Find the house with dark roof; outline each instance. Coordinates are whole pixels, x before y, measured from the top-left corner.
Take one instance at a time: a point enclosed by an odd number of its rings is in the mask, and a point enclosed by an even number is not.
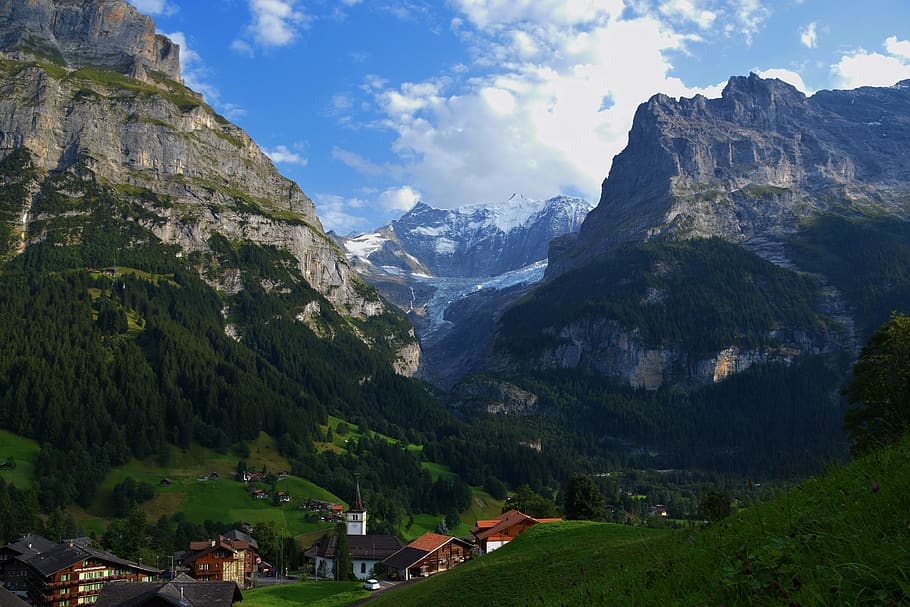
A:
[[[147,582],[159,574],[158,569],[123,559],[114,554],[73,543],[55,544],[47,548],[46,539],[40,551],[36,552],[37,541],[32,541],[32,550],[17,556],[15,560],[24,566],[26,592],[29,602],[38,607],[68,607],[78,605],[93,604],[105,585],[117,581]]]
[[[24,555],[28,557],[33,556],[41,552],[55,548],[58,544],[39,535],[30,534],[15,542],[10,543],[0,549],[0,584],[24,599],[26,595],[26,582],[28,569],[24,562],[18,558]]]
[[[230,607],[236,602],[242,600],[242,593],[235,582],[202,582],[183,574],[168,582],[140,583],[119,583],[107,585],[98,598],[95,607]]]
[[[494,519],[476,521],[476,525],[472,532],[482,553],[488,553],[503,546],[532,526],[542,523],[560,521],[560,518],[535,518],[513,509]]]
[[[355,497],[349,509],[345,511],[346,537],[353,565],[353,576],[364,581],[374,576],[375,566],[404,546],[403,542],[395,536],[387,535],[367,535],[367,511],[362,501],[359,480],[356,484]],[[334,578],[338,537],[334,532],[324,536],[304,554],[308,558],[315,558],[316,576]]]
[[[362,580],[373,578],[376,565],[399,550],[404,546],[404,542],[394,536],[388,535],[348,535],[347,540],[352,562],[354,576]],[[333,533],[322,538],[311,555],[315,556],[317,572],[319,576],[332,578],[335,574],[334,568],[337,557],[338,536]]]
[[[458,538],[432,533],[426,533],[383,561],[388,568],[390,576],[405,581],[417,577],[426,577],[449,570],[461,564],[472,557],[473,545],[468,542]]]

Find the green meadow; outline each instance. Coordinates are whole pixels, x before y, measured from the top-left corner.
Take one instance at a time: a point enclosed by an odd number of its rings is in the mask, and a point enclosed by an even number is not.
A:
[[[24,489],[31,487],[34,471],[34,464],[40,448],[36,441],[21,437],[4,430],[0,430],[0,464],[5,462],[11,457],[15,464],[14,468],[0,470],[0,479]]]
[[[910,518],[906,506],[910,501],[910,439],[844,466],[835,466],[820,476],[784,491],[768,502],[737,511],[722,521],[674,530],[664,530],[586,522],[566,522],[537,525],[500,550],[478,558],[454,570],[376,598],[375,607],[460,604],[469,588],[472,606],[545,605],[801,605],[910,605]]]
[[[353,602],[369,596],[369,592],[362,589],[361,582],[352,582],[314,581],[262,587],[244,591],[242,605],[246,607],[296,607],[302,605],[309,607],[341,607],[349,605]]]

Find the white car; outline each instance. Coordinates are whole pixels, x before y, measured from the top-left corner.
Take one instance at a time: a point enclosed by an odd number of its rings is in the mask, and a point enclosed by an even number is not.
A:
[[[380,583],[375,579],[367,579],[363,584],[363,589],[371,591],[378,590],[382,589]]]

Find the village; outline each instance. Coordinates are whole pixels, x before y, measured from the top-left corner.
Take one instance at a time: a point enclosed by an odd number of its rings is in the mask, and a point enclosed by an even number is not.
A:
[[[243,591],[287,574],[263,557],[248,525],[244,530],[230,529],[212,539],[190,542],[187,549],[173,554],[166,569],[127,560],[97,547],[91,537],[79,537],[56,542],[39,535],[29,535],[0,548],[0,607],[71,607],[79,605],[150,607],[162,604],[223,607],[241,600]],[[477,521],[469,537],[457,537],[429,531],[407,544],[394,535],[368,535],[368,514],[358,484],[350,506],[314,499],[298,507],[318,513],[324,521],[338,523],[338,531],[330,530],[304,552],[304,579],[321,580],[358,579],[366,590],[387,590],[397,584],[439,574],[500,548],[534,525],[561,520],[557,518],[535,518],[512,509],[493,519]],[[252,500],[271,497],[263,489],[250,489]],[[290,495],[278,493],[279,498],[291,499]],[[253,473],[244,482],[256,481]],[[342,573],[341,566],[351,569]]]

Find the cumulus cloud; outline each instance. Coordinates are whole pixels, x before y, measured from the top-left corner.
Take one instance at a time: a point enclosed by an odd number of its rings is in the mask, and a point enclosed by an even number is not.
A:
[[[385,211],[409,211],[422,197],[418,191],[408,185],[398,187],[390,188],[382,192],[377,198],[377,202]]]
[[[246,30],[246,35],[236,39],[230,44],[232,49],[243,54],[252,54],[254,44],[268,48],[281,47],[289,45],[296,41],[299,31],[308,27],[312,19],[302,10],[298,9],[296,0],[247,0],[252,19]]]
[[[816,22],[812,22],[800,31],[800,37],[801,43],[808,48],[816,48],[818,43],[817,30],[817,26]]]
[[[910,41],[897,39],[896,35],[886,39],[883,45],[886,54],[858,49],[842,56],[838,62],[830,67],[839,87],[847,89],[863,86],[890,86],[901,80],[910,79]]]
[[[720,91],[691,89],[670,75],[672,66],[667,54],[683,50],[689,37],[673,32],[656,14],[622,15],[622,2],[521,0],[456,0],[464,12],[460,28],[471,28],[469,43],[475,46],[477,61],[469,74],[457,74],[393,86],[381,82],[366,86],[385,115],[383,125],[396,135],[393,150],[398,154],[410,181],[434,206],[451,207],[476,202],[502,200],[517,189],[533,197],[548,197],[565,191],[580,192],[595,201],[614,155],[625,147],[632,118],[638,105],[659,91],[676,96]],[[572,27],[555,27],[553,24],[572,22]]]
[[[810,95],[815,92],[807,86],[803,80],[802,76],[798,73],[789,69],[773,68],[766,70],[756,70],[756,73],[763,78],[777,78],[792,85],[805,94]]]
[[[262,150],[273,162],[280,164],[294,164],[305,167],[308,163],[308,159],[299,153],[290,149],[284,145],[279,145],[274,148],[268,149],[263,147]]]
[[[141,13],[154,16],[160,15],[167,16],[174,14],[179,9],[176,5],[166,0],[130,0],[130,3]]]

